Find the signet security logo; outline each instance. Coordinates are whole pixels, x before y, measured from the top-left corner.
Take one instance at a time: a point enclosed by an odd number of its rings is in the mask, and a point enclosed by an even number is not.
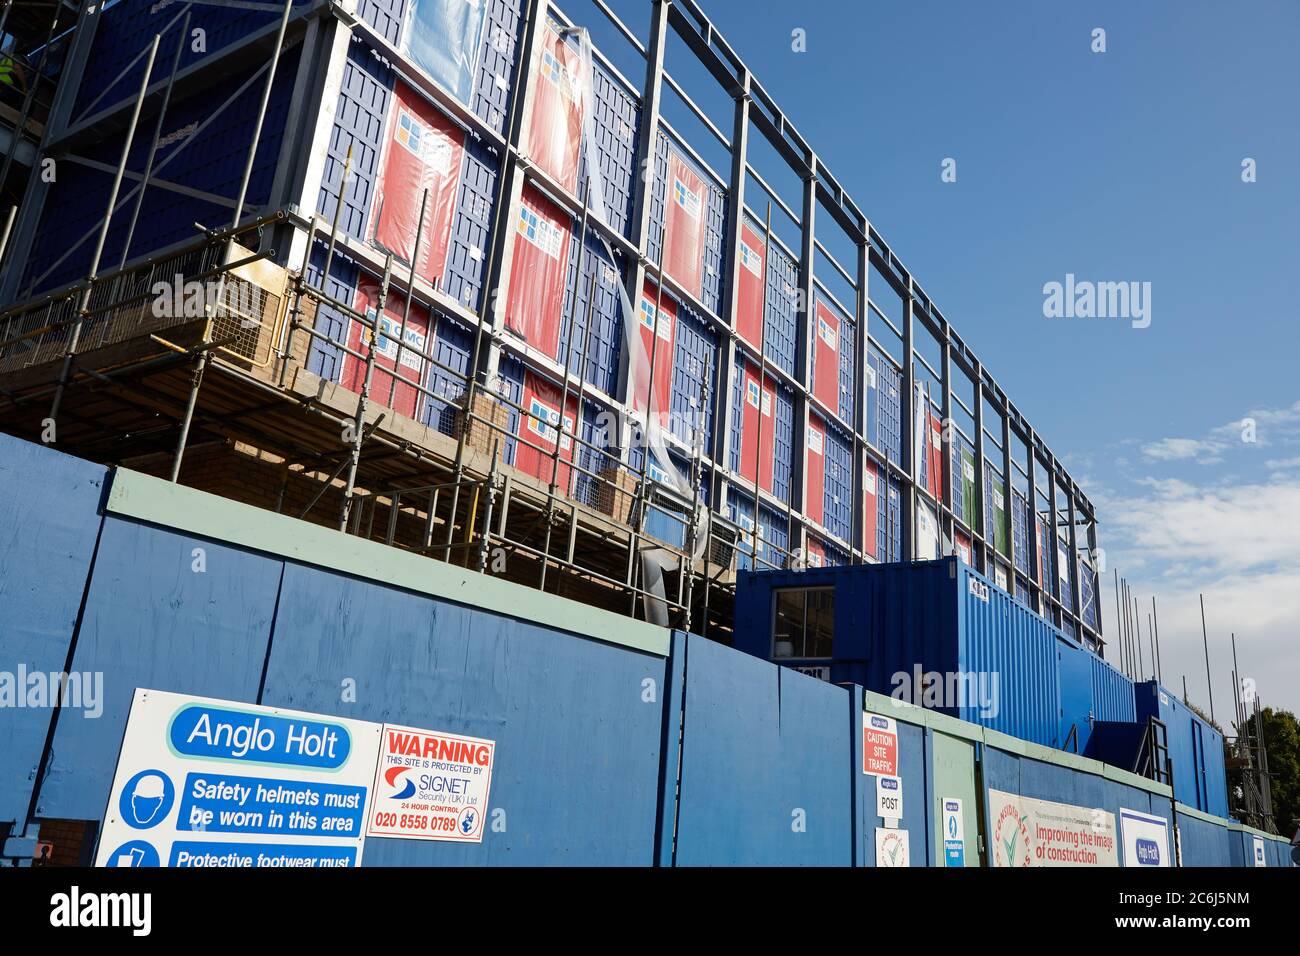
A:
[[[398,779],[408,768],[398,766],[390,768],[384,774],[385,782],[390,786],[396,788],[396,792],[390,794],[390,799],[404,800],[409,798],[415,794],[416,790],[414,782],[406,778],[402,778],[399,784]]]

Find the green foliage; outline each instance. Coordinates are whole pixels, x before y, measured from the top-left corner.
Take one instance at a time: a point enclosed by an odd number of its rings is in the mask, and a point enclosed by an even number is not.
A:
[[[1294,713],[1266,708],[1261,712],[1264,745],[1269,769],[1272,778],[1271,787],[1275,819],[1281,833],[1289,838],[1300,824],[1300,723]]]

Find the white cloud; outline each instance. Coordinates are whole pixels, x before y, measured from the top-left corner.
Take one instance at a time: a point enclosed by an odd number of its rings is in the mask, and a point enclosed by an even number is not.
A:
[[[1101,540],[1111,561],[1141,597],[1144,636],[1151,593],[1157,595],[1164,684],[1181,694],[1181,676],[1186,673],[1195,703],[1206,706],[1204,652],[1201,645],[1199,593],[1205,593],[1216,710],[1221,722],[1231,718],[1230,633],[1237,632],[1243,675],[1255,677],[1264,701],[1300,712],[1300,517],[1300,476],[1275,475],[1274,479],[1244,483],[1193,484],[1185,480],[1153,477],[1137,482],[1127,496],[1108,492],[1098,504]],[[1112,589],[1102,587],[1103,625],[1112,640],[1116,625]]]
[[[1154,442],[1145,444],[1142,448],[1143,455],[1150,459],[1160,461],[1177,461],[1210,457],[1215,461],[1222,460],[1219,456],[1222,449],[1222,443],[1217,441],[1182,438],[1164,438]]]

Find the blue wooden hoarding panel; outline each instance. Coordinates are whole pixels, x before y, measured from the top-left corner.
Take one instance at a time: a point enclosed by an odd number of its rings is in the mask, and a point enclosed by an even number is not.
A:
[[[677,812],[676,865],[847,865],[851,859],[852,804],[846,763],[852,747],[844,714],[845,690],[779,668],[693,635],[688,638],[683,750]],[[806,831],[799,832],[794,811],[805,809]]]
[[[106,516],[73,660],[73,670],[104,673],[103,716],[89,720],[74,710],[60,713],[47,776],[41,792],[42,817],[98,820],[103,812],[135,688],[145,688],[255,703],[280,581],[281,562],[211,541]]]
[[[289,563],[286,568],[264,696],[266,704],[481,737],[496,741],[489,831],[480,845],[386,839],[367,842],[365,862],[370,865],[647,865],[653,861],[663,710],[662,697],[647,700],[646,686],[664,687],[665,659],[585,639],[496,614]],[[346,681],[355,681],[355,702],[341,694]]]
[[[9,672],[47,675],[63,672],[100,525],[98,509],[106,474],[105,467],[69,457],[39,444],[0,434],[0,605],[0,668]],[[21,833],[53,711],[47,706],[6,708],[0,726],[0,825],[13,821]]]

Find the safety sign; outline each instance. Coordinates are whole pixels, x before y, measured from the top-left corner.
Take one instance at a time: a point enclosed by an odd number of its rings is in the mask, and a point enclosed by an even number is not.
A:
[[[493,741],[385,724],[374,779],[375,797],[366,829],[369,836],[472,842],[482,842],[485,827],[495,745]]]
[[[897,776],[897,728],[895,719],[866,712],[863,715],[863,773],[890,776]]]
[[[945,867],[964,867],[964,828],[961,798],[942,798],[942,814],[944,861]]]
[[[380,743],[380,724],[137,688],[133,700],[109,798],[96,859],[97,866],[248,867],[354,867],[361,862],[371,783]]]
[[[1265,847],[1263,839],[1259,837],[1252,837],[1253,844],[1253,863],[1255,867],[1266,867],[1267,863],[1265,851]]]
[[[1171,867],[1168,833],[1168,822],[1165,818],[1120,807],[1120,823],[1123,848],[1123,867]]]
[[[879,775],[876,782],[877,804],[877,815],[882,818],[896,820],[902,818],[902,777],[892,776]]]

